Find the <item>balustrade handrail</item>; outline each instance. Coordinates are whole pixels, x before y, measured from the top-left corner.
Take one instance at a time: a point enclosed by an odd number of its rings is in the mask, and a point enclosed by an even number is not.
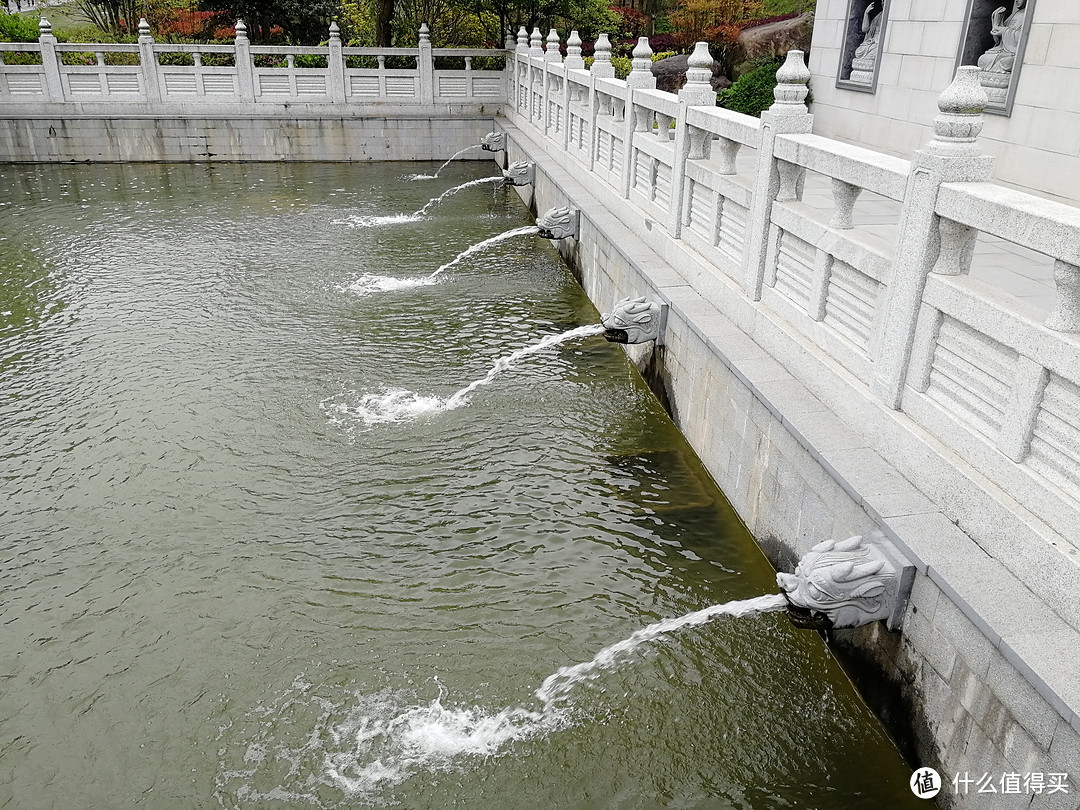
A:
[[[910,172],[911,161],[813,134],[778,135],[774,147],[774,155],[779,158],[807,169],[881,195],[896,201],[903,201],[907,177]]]
[[[1080,213],[1077,208],[989,182],[942,183],[934,209],[940,216],[1055,258],[1072,265],[1080,266]]]

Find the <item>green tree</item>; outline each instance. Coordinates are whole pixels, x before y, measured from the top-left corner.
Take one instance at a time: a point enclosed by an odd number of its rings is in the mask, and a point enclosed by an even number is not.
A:
[[[200,6],[202,10],[219,12],[232,21],[240,19],[244,21],[250,38],[254,41],[265,41],[271,38],[274,27],[280,28],[288,39],[295,42],[314,43],[327,39],[330,22],[340,12],[341,0],[200,0]]]

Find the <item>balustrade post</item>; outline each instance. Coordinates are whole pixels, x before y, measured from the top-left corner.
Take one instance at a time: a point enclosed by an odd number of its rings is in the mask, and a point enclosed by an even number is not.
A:
[[[641,36],[632,52],[631,71],[626,80],[626,93],[623,138],[622,195],[624,199],[629,197],[636,159],[634,147],[635,132],[650,129],[648,123],[652,119],[644,112],[638,110],[634,102],[634,94],[637,89],[656,89],[656,80],[651,71],[651,50],[647,37]]]
[[[581,55],[581,40],[577,29],[571,31],[567,41],[567,55],[563,62],[564,68],[564,77],[562,101],[565,119],[563,130],[562,145],[564,150],[569,149],[571,138],[571,129],[573,125],[573,118],[571,114],[571,103],[575,95],[572,89],[573,86],[569,79],[569,71],[584,69],[584,60]]]
[[[548,131],[553,128],[557,129],[558,121],[552,122],[553,107],[555,116],[559,115],[557,98],[561,98],[562,92],[556,93],[553,85],[558,79],[549,68],[550,64],[561,63],[562,59],[560,51],[560,40],[556,29],[552,28],[547,36],[544,57],[544,104],[542,120],[543,132],[547,135]]]
[[[674,157],[672,176],[671,207],[668,229],[672,236],[679,239],[683,225],[683,212],[686,206],[685,191],[686,161],[690,159],[701,159],[706,157],[711,135],[701,130],[692,133],[686,120],[688,108],[694,106],[716,106],[716,94],[710,85],[712,60],[707,43],[699,41],[689,57],[685,84],[678,94],[679,105],[676,119]]]
[[[153,48],[154,40],[151,34],[150,26],[145,18],[141,18],[138,27],[138,43],[141,71],[143,83],[144,98],[151,103],[160,102],[162,98],[162,90],[159,75],[157,57]]]
[[[531,102],[531,88],[529,84],[530,68],[528,58],[529,46],[528,42],[529,36],[526,29],[522,24],[517,34],[517,42],[514,55],[515,70],[514,79],[516,83],[517,105],[514,109],[520,113],[523,110],[528,110]]]
[[[516,61],[514,57],[514,53],[516,42],[512,31],[508,26],[505,33],[503,50],[506,51],[503,72],[503,79],[505,86],[508,107],[512,110],[517,110],[517,104]]]
[[[766,273],[766,262],[771,225],[772,206],[781,188],[781,169],[774,153],[776,136],[786,134],[805,134],[811,132],[813,117],[808,113],[805,102],[810,74],[804,62],[803,51],[791,50],[778,72],[773,105],[761,115],[761,137],[758,152],[757,174],[752,203],[747,225],[744,252],[744,265],[747,269],[746,290],[753,300],[760,300],[762,286]],[[797,181],[794,187],[797,193],[798,185]]]
[[[597,80],[603,78],[614,78],[615,74],[614,67],[611,63],[611,46],[607,33],[600,33],[594,44],[594,59],[590,72],[589,99],[589,128],[590,136],[589,159],[589,170],[592,171],[598,158],[599,142],[599,133],[597,121],[599,115],[600,103],[597,87]]]
[[[241,101],[255,102],[255,93],[254,70],[246,26],[242,19],[236,22],[235,54],[234,61],[237,73],[238,89]]]
[[[335,103],[342,103],[346,102],[345,62],[343,54],[343,47],[340,34],[340,29],[336,20],[332,20],[329,32],[327,63],[330,102]]]
[[[434,62],[429,28],[426,23],[422,23],[419,32],[417,66],[419,77],[420,100],[422,105],[430,109],[434,109]]]
[[[899,222],[892,270],[884,304],[881,337],[874,356],[871,389],[889,408],[900,409],[908,372],[926,280],[940,254],[941,240],[935,206],[941,183],[989,181],[993,158],[981,154],[977,139],[983,125],[982,111],[988,99],[979,82],[980,69],[975,66],[960,66],[952,83],[939,97],[938,106],[940,113],[934,120],[935,137],[922,149],[916,151],[912,161]]]
[[[60,68],[60,54],[56,51],[57,38],[53,35],[51,25],[47,19],[42,17],[39,23],[39,41],[41,49],[42,65],[45,77],[45,94],[48,101],[62,102],[66,100]]]

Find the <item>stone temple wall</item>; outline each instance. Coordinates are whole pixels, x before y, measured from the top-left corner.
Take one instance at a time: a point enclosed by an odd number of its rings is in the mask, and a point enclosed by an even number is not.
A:
[[[862,37],[859,27],[866,0],[818,0],[810,58],[811,82],[816,133],[897,155],[907,156],[930,139],[938,95],[949,85],[958,63],[974,64],[978,56],[994,44],[989,32],[993,10],[1002,6],[1010,13],[1016,0],[881,0],[874,5],[878,13],[884,3],[883,36],[878,44],[875,82],[862,86],[842,79],[850,73],[852,53]],[[995,157],[995,180],[1077,205],[1080,185],[1080,44],[1080,4],[1072,0],[1028,0],[1021,55],[1014,67],[1009,110],[993,110],[987,115],[982,137],[985,151]]]

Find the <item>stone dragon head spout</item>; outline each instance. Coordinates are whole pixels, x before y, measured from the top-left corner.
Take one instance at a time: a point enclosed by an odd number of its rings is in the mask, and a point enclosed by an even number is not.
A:
[[[891,623],[898,622],[897,607],[901,600],[906,603],[907,591],[901,587],[906,560],[898,562],[895,550],[884,538],[875,536],[872,542],[860,535],[842,541],[828,540],[814,546],[799,562],[793,574],[777,573],[777,582],[789,603],[788,616],[796,626],[815,629],[856,627],[884,619]]]
[[[539,235],[543,238],[558,240],[568,238],[576,238],[578,234],[578,228],[579,212],[566,207],[553,207],[536,220],[536,225],[540,228]]]
[[[601,321],[605,329],[604,337],[610,342],[625,344],[636,344],[659,339],[662,327],[662,307],[659,303],[647,301],[645,296],[634,298],[625,298],[616,303],[611,312],[602,315]]]
[[[480,144],[482,150],[494,152],[503,151],[505,148],[505,133],[498,131],[492,131],[481,137]]]
[[[533,163],[525,161],[517,161],[510,164],[503,172],[503,176],[507,184],[514,186],[521,186],[530,185],[533,183],[535,167]]]

